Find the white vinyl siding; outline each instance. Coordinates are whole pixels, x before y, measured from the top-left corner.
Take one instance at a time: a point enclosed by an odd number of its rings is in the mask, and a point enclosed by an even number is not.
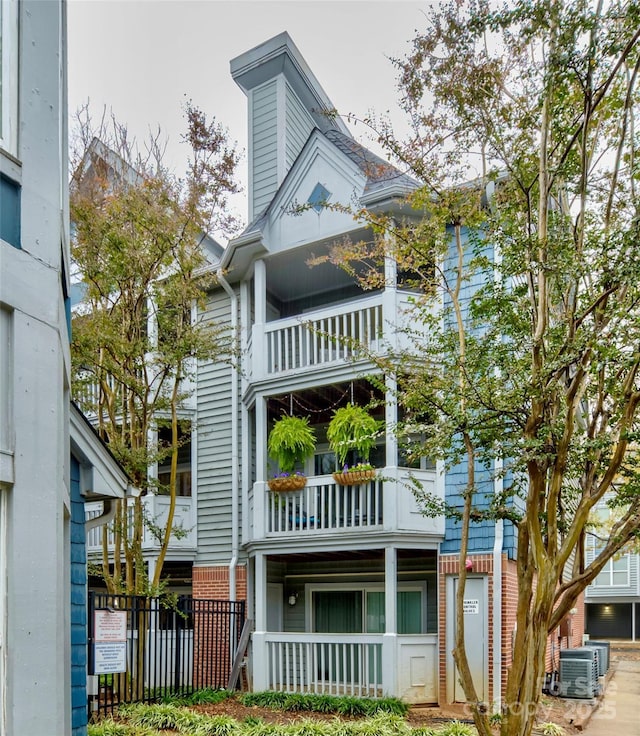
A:
[[[231,483],[232,473],[231,408],[231,381],[237,378],[231,366],[224,363],[207,361],[198,366],[198,440],[197,444],[198,564],[218,564],[229,560],[231,545]],[[218,291],[209,300],[206,318],[230,324],[230,299],[224,292]]]
[[[18,0],[3,0],[0,4],[0,147],[13,155],[17,155],[18,89]]]
[[[290,169],[306,142],[314,127],[312,118],[288,84],[286,86],[286,116],[287,120],[286,129],[286,171]]]
[[[251,143],[252,212],[254,217],[260,214],[270,202],[278,187],[277,171],[277,82],[274,80],[252,91],[251,104],[251,118],[252,122]]]
[[[586,590],[587,599],[604,598],[615,603],[615,597],[635,596],[640,595],[640,577],[639,573],[640,563],[640,555],[629,553],[608,562],[595,580]],[[586,562],[590,563],[594,558],[595,551],[592,545],[587,548]]]

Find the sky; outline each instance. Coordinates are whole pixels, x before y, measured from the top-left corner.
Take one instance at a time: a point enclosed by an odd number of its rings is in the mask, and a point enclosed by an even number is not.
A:
[[[245,96],[230,77],[229,61],[286,29],[339,113],[363,118],[371,111],[389,115],[400,130],[403,118],[397,107],[396,72],[389,57],[405,57],[417,29],[424,28],[428,2],[401,0],[68,0],[68,71],[69,109],[71,114],[88,101],[94,118],[99,118],[106,107],[140,141],[159,126],[168,142],[166,163],[178,172],[183,170],[188,150],[179,140],[185,128],[183,105],[188,100],[228,128],[231,137],[245,153],[247,142],[247,105]],[[246,220],[246,194],[233,199],[233,205],[242,219]],[[355,136],[366,145],[370,145],[363,125],[350,126]],[[246,185],[246,155],[239,166],[239,181]]]

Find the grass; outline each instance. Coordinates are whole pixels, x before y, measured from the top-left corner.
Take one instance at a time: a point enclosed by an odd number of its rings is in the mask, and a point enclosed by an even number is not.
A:
[[[475,730],[470,726],[454,721],[437,729],[426,727],[413,728],[404,720],[410,706],[394,698],[375,699],[318,695],[268,692],[237,695],[219,689],[196,692],[188,698],[175,698],[171,701],[149,705],[139,703],[120,707],[117,720],[107,719],[89,725],[88,736],[164,736],[168,730],[186,736],[474,736]],[[249,716],[243,722],[221,715],[209,715],[191,710],[188,705],[220,702],[235,696],[243,705],[264,707],[291,712],[304,711],[334,714],[335,718],[326,722],[306,719],[286,725],[266,723],[260,718]],[[358,716],[359,720],[343,720],[338,716]]]

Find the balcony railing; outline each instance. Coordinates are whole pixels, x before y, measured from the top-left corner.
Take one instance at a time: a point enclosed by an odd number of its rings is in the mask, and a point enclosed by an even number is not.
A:
[[[435,702],[437,698],[437,665],[438,661],[437,634],[412,635],[354,634],[296,633],[282,632],[256,632],[253,637],[253,659],[254,689],[260,690],[374,697],[393,694],[410,702]]]
[[[174,530],[179,530],[179,534],[173,534],[169,546],[169,550],[195,551],[197,543],[196,522],[192,497],[178,497],[176,501],[176,505],[173,526]],[[170,500],[168,496],[158,495],[147,495],[142,500],[145,517],[151,522],[151,526],[163,528],[166,522]],[[102,554],[102,527],[97,527],[89,530],[87,537],[87,553],[91,555]],[[145,524],[143,528],[142,551],[151,553],[160,549],[160,541],[153,533],[149,525]],[[85,504],[85,520],[99,516],[102,512],[102,505],[99,501]],[[113,552],[115,542],[113,529],[110,524],[108,531],[108,551]],[[129,529],[133,520],[133,508],[129,508]],[[134,504],[132,499],[129,503]]]
[[[318,634],[313,635],[277,634],[266,634],[268,690],[371,697],[382,696],[382,635],[358,635]]]
[[[263,483],[256,483],[253,491],[252,530],[254,539],[304,538],[310,535],[362,533],[370,531],[418,531],[428,534],[440,535],[444,533],[444,519],[424,516],[411,490],[411,476],[420,482],[425,492],[442,496],[442,489],[437,481],[435,470],[410,470],[402,468],[386,468],[380,470],[376,479],[360,484],[347,486],[337,484],[331,476],[308,477],[306,487],[296,492],[273,493]]]
[[[387,291],[340,305],[312,311],[298,316],[255,325],[248,343],[252,348],[251,374],[253,381],[284,373],[304,371],[354,359],[367,352],[380,352],[386,343],[392,344],[403,339],[397,329],[406,322],[405,314],[411,295],[404,292]]]

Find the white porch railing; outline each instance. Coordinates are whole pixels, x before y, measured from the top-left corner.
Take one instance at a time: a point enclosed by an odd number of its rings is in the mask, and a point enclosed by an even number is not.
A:
[[[309,370],[357,358],[361,348],[379,353],[385,345],[403,345],[403,338],[397,329],[411,321],[406,311],[410,305],[411,293],[389,290],[380,293],[335,306],[311,311],[297,316],[254,325],[248,343],[251,347],[251,368],[248,372],[254,381],[289,372]]]
[[[395,696],[411,702],[437,702],[438,638],[436,634],[407,635],[294,633],[284,632],[256,632],[253,636],[253,686],[256,691],[268,690],[368,697]]]
[[[383,635],[293,634],[277,634],[267,633],[265,637],[266,655],[267,689],[288,692],[304,692],[324,694],[380,697],[383,693],[382,662]]]
[[[195,550],[197,544],[196,523],[192,497],[177,497],[173,525],[174,529],[181,530],[177,537],[174,533],[170,542],[169,550]],[[152,524],[162,528],[166,522],[170,500],[168,496],[158,495],[147,495],[142,500],[145,514]],[[87,554],[94,554],[102,553],[102,527],[97,527],[90,530],[87,535]],[[160,549],[160,542],[146,524],[143,528],[142,548],[144,552],[151,552]],[[102,505],[99,501],[85,504],[85,520],[97,517],[102,513]],[[108,545],[109,551],[113,551],[115,539],[111,526],[108,531]],[[130,520],[133,520],[133,509],[130,509]],[[129,503],[134,504],[132,499]]]
[[[383,315],[383,298],[380,294],[347,304],[318,310],[291,318],[278,320],[262,325],[255,325],[253,329],[253,378],[271,376],[284,372],[305,370],[353,358],[360,345],[375,350],[384,334]]]
[[[336,484],[331,476],[319,476],[309,479],[309,484],[299,491],[283,493],[268,492],[267,497],[267,534],[328,531],[355,527],[371,527],[383,525],[382,481],[378,479],[357,485],[343,486]]]
[[[369,531],[418,531],[427,534],[440,535],[444,533],[444,519],[425,517],[411,490],[410,475],[419,480],[424,490],[442,497],[443,489],[435,470],[410,470],[402,468],[384,468],[379,471],[376,479],[358,485],[342,486],[336,483],[331,476],[308,477],[306,486],[298,491],[279,493],[271,492],[265,483],[256,483],[253,488],[250,526],[253,539],[305,538],[310,535],[329,534],[365,533]]]

